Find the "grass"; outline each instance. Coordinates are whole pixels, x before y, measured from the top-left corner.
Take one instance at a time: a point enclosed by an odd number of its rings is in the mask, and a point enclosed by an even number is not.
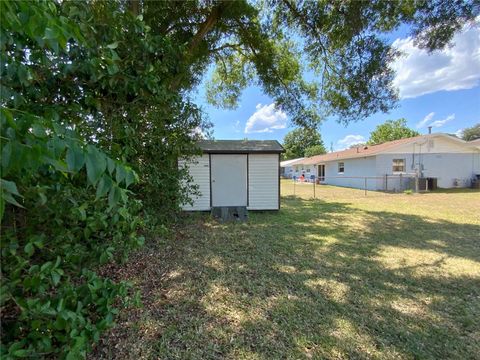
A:
[[[318,187],[314,201],[308,191],[301,197],[284,196],[280,212],[251,212],[248,223],[218,223],[206,214],[187,215],[177,230],[175,239],[153,242],[124,265],[113,270],[117,277],[131,280],[141,289],[144,307],[123,312],[116,328],[103,338],[91,357],[98,358],[227,359],[261,359],[360,358],[399,359],[478,358],[480,347],[480,192],[465,190],[406,195],[400,194],[369,193],[365,197],[363,191],[330,187]],[[282,192],[289,195],[291,182],[283,182]]]

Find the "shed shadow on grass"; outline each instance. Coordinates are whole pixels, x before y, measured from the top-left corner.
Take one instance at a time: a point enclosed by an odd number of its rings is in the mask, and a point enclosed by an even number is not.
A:
[[[125,357],[218,359],[226,358],[474,358],[480,351],[480,329],[477,320],[480,316],[480,226],[426,219],[418,216],[382,211],[375,212],[356,209],[344,203],[287,199],[284,208],[278,213],[254,213],[248,223],[219,224],[202,213],[186,217],[182,226],[182,237],[171,243],[171,256],[162,263],[148,263],[138,276],[142,279],[139,286],[149,287],[150,278],[141,275],[151,267],[163,267],[167,275],[149,296],[149,303],[136,318],[134,331],[124,330],[122,349]],[[106,339],[96,354],[104,358],[115,345]],[[132,324],[120,323],[120,328],[132,328]],[[140,346],[133,346],[140,337],[144,343]]]

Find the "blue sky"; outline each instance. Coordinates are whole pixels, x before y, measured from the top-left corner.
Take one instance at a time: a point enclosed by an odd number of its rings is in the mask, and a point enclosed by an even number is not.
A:
[[[386,114],[378,113],[361,122],[351,123],[346,127],[337,123],[332,119],[328,119],[320,125],[320,131],[326,147],[340,150],[354,143],[367,140],[371,131],[379,124],[388,119],[406,118],[409,127],[426,134],[428,125],[433,126],[433,132],[455,133],[480,122],[480,27],[467,27],[453,39],[455,45],[430,55],[414,46],[412,40],[405,35],[405,30],[392,34],[392,43],[405,54],[393,66],[397,74],[394,83],[399,89],[401,98],[397,107]],[[224,110],[215,108],[207,104],[205,98],[204,87],[200,86],[196,98],[197,103],[201,105],[214,125],[213,134],[214,139],[275,139],[281,142],[286,134],[294,128],[287,115],[274,107],[273,100],[256,87],[249,87],[243,93],[237,110]]]

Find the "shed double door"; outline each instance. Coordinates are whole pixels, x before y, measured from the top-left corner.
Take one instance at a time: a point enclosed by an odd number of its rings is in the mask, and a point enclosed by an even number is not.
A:
[[[247,176],[248,158],[246,154],[211,154],[211,194],[213,207],[222,206],[247,206],[248,200],[248,188]]]

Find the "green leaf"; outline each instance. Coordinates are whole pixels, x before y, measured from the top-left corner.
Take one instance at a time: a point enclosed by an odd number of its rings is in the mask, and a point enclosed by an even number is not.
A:
[[[47,202],[47,198],[45,194],[41,192],[38,193],[38,194],[40,198],[40,205],[45,205]]]
[[[45,27],[45,32],[44,39],[48,39],[51,40],[56,39],[58,35],[56,30],[55,28],[51,28],[47,27],[46,29]]]
[[[15,182],[9,181],[2,179],[0,180],[1,186],[1,188],[7,191],[12,194],[19,196],[21,196],[20,193],[19,193],[16,185]]]
[[[108,175],[104,175],[100,180],[97,186],[96,197],[97,199],[103,196],[109,192],[113,184],[112,180]]]
[[[67,151],[66,158],[68,169],[69,171],[78,172],[84,166],[85,162],[85,155],[82,148],[76,144],[74,142],[68,149]]]
[[[29,350],[23,349],[19,349],[21,350],[17,350],[12,353],[13,356],[18,357],[26,357],[30,354]]]
[[[12,128],[16,129],[17,127],[17,126],[14,121],[12,113],[7,108],[3,108],[2,106],[0,113],[1,124],[3,125],[5,120]]]
[[[87,205],[85,204],[84,204],[77,209],[80,215],[80,219],[81,221],[85,221],[87,216],[86,214],[86,210],[85,209]]]
[[[118,41],[115,42],[108,45],[106,46],[111,49],[116,49],[118,46]]]
[[[59,284],[61,277],[61,275],[56,272],[52,272],[51,277],[52,277],[52,281],[55,287],[56,286]]]
[[[29,256],[29,257],[33,255],[34,251],[34,247],[32,243],[30,243],[30,242],[26,244],[24,248],[25,253]]]
[[[107,158],[108,171],[112,176],[113,172],[114,171],[116,166],[115,161],[110,158]]]
[[[114,63],[113,64],[109,64],[107,67],[108,74],[110,75],[114,75],[119,72],[119,70],[118,66]]]
[[[34,123],[32,126],[32,132],[36,137],[41,138],[45,138],[46,136],[46,130],[44,126],[38,123]]]
[[[136,182],[135,172],[132,169],[128,168],[127,171],[125,181],[127,189],[132,183]]]
[[[103,174],[105,172],[107,164],[105,155],[98,150],[95,146],[89,145],[87,149],[86,164],[87,176],[91,184],[94,185],[96,184]]]
[[[2,195],[4,200],[9,203],[21,208],[25,208],[23,206],[16,201],[10,193],[4,192],[2,190],[3,194]]]
[[[4,219],[3,218],[5,208],[5,204],[4,197],[2,196],[0,196],[0,221]]]
[[[58,171],[63,172],[67,172],[68,170],[67,165],[64,161],[55,159],[48,157],[43,157],[43,160],[49,164],[50,164]]]
[[[126,175],[126,171],[124,166],[120,164],[117,164],[116,169],[116,182],[119,184],[125,179]]]
[[[109,194],[108,201],[110,207],[114,207],[118,202],[120,200],[121,194],[120,189],[118,186],[114,185],[111,189]]]
[[[1,164],[3,173],[5,174],[9,166],[12,152],[12,144],[13,143],[9,142],[3,147],[2,151],[2,155]]]

